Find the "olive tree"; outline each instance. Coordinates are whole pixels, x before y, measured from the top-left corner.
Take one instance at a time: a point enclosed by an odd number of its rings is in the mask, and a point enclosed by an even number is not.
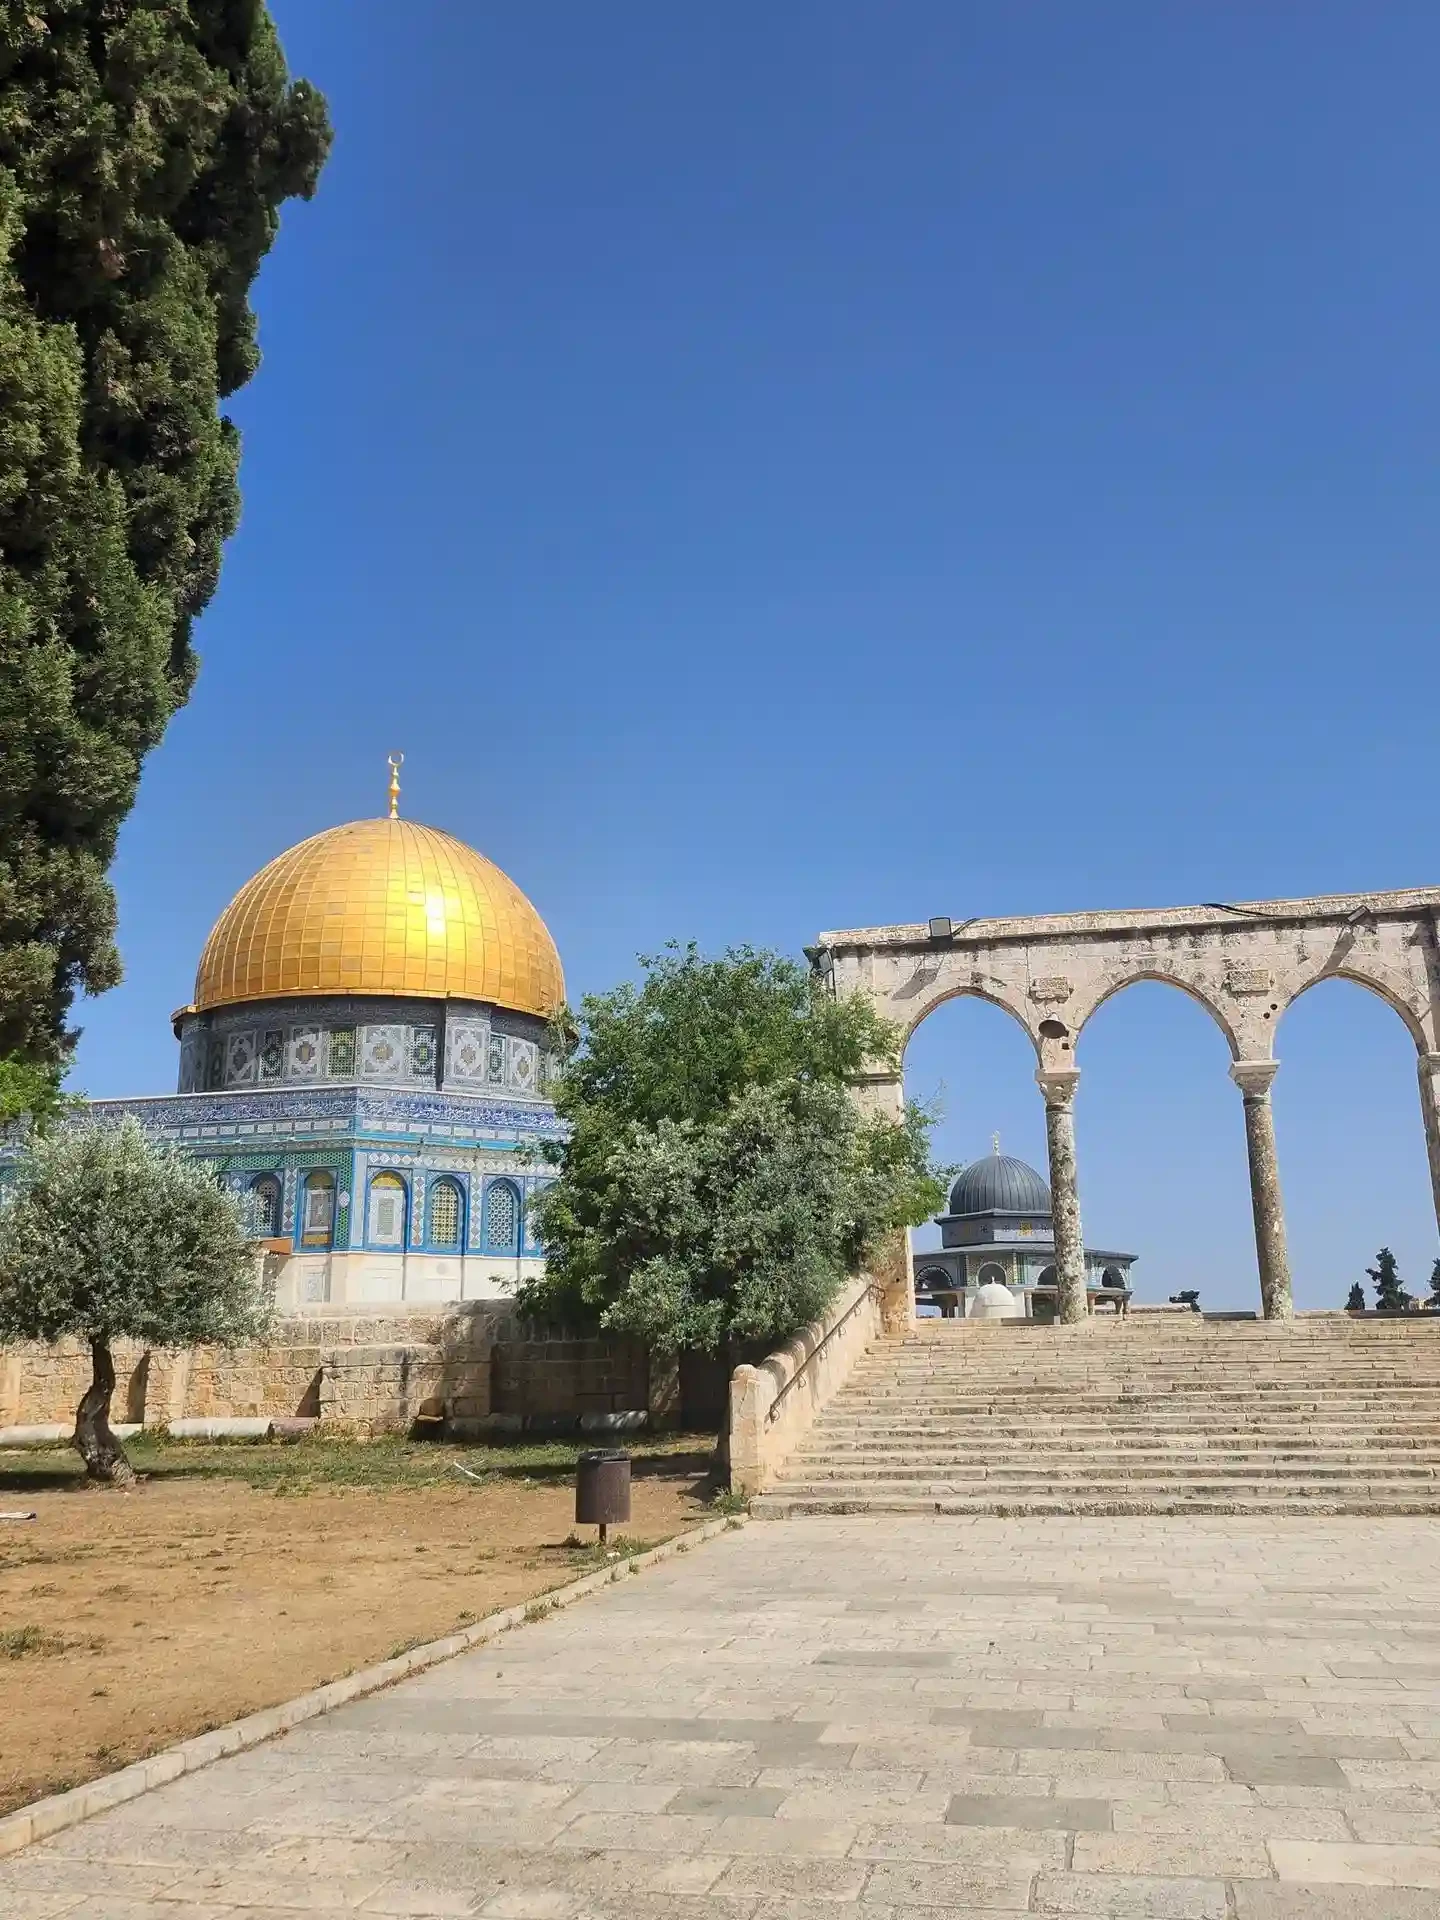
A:
[[[265,1335],[272,1311],[246,1240],[239,1206],[203,1164],[147,1137],[134,1119],[117,1126],[82,1124],[35,1136],[22,1156],[0,1212],[0,1340],[80,1338],[91,1348],[92,1378],[77,1408],[74,1441],[92,1481],[129,1486],[135,1475],[108,1419],[116,1380],[112,1343],[128,1337],[162,1349],[206,1343],[230,1347]]]
[[[823,1313],[850,1274],[887,1236],[936,1212],[945,1191],[928,1153],[929,1116],[913,1106],[898,1118],[860,1116],[848,1086],[871,1062],[898,1058],[900,1038],[864,997],[835,1001],[808,970],[784,956],[739,947],[715,959],[675,945],[642,961],[643,980],[585,1000],[576,1020],[561,1023],[556,1042],[570,1053],[554,1087],[555,1107],[569,1130],[557,1154],[558,1177],[538,1199],[532,1216],[548,1258],[545,1275],[520,1293],[521,1312],[631,1334],[663,1353],[691,1347],[715,1353],[756,1342],[775,1343]]]

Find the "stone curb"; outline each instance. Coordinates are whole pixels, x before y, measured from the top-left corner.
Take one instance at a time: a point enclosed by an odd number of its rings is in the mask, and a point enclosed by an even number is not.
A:
[[[297,1725],[484,1644],[538,1615],[562,1608],[626,1576],[702,1544],[741,1523],[744,1516],[729,1516],[708,1522],[644,1552],[491,1615],[460,1632],[414,1648],[398,1656],[174,1746],[92,1782],[46,1798],[0,1818],[0,1858],[234,1753],[257,1746]]]

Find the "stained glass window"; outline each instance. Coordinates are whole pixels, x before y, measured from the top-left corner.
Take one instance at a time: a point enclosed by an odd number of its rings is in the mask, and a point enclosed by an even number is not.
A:
[[[328,1076],[334,1078],[353,1077],[355,1071],[356,1049],[356,1035],[353,1029],[332,1031],[328,1037]]]
[[[497,1181],[490,1186],[487,1193],[487,1242],[493,1249],[514,1250],[518,1243],[519,1215],[519,1198],[516,1189],[507,1181]]]
[[[280,1229],[280,1184],[272,1175],[258,1177],[251,1185],[245,1199],[245,1223],[248,1236],[254,1238],[273,1238],[278,1236]]]
[[[302,1234],[302,1245],[306,1247],[329,1247],[333,1230],[335,1203],[335,1187],[333,1175],[325,1171],[317,1171],[308,1175],[305,1180]]]
[[[383,1173],[376,1176],[371,1183],[370,1198],[369,1238],[372,1245],[399,1247],[403,1245],[405,1209],[404,1182],[394,1173]]]
[[[461,1235],[461,1194],[456,1182],[446,1179],[435,1182],[430,1191],[430,1238],[432,1246],[449,1249],[459,1247]]]

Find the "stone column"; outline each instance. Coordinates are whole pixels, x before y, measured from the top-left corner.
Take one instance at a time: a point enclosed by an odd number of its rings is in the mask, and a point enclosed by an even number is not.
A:
[[[1087,1313],[1086,1275],[1077,1178],[1074,1124],[1074,1098],[1080,1075],[1078,1069],[1040,1070],[1035,1076],[1046,1103],[1047,1140],[1059,1316],[1062,1322],[1071,1323],[1085,1320]]]
[[[915,1323],[915,1303],[909,1230],[902,1227],[887,1235],[871,1256],[870,1271],[881,1291],[880,1306],[882,1326],[886,1335],[899,1336],[909,1331]],[[878,1115],[897,1121],[903,1117],[905,1104],[903,1075],[888,1064],[877,1063],[851,1083],[851,1098],[864,1117]]]
[[[1427,1152],[1437,1224],[1440,1224],[1440,1053],[1422,1052],[1418,1060],[1418,1078]]]
[[[1243,1097],[1252,1204],[1263,1313],[1266,1319],[1287,1320],[1293,1318],[1293,1302],[1270,1090],[1279,1064],[1275,1059],[1235,1061],[1229,1070]]]

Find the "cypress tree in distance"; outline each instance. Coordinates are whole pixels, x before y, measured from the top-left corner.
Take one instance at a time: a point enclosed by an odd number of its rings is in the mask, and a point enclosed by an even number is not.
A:
[[[1356,1280],[1350,1288],[1346,1303],[1346,1310],[1350,1312],[1362,1312],[1366,1310],[1366,1299],[1362,1284]]]
[[[238,433],[216,408],[259,364],[249,286],[277,231],[280,203],[313,192],[331,137],[323,98],[303,80],[292,85],[263,0],[16,0],[0,9],[0,764],[0,1057],[59,1076],[73,1041],[66,1020],[77,991],[101,992],[120,978],[113,895],[106,876],[120,826],[133,804],[142,760],[188,695],[195,671],[190,628],[217,585],[223,543],[238,522]]]
[[[1376,1266],[1367,1269],[1367,1275],[1375,1289],[1377,1311],[1402,1311],[1412,1304],[1412,1298],[1403,1288],[1398,1277],[1398,1264],[1392,1250],[1383,1246],[1376,1255]]]

